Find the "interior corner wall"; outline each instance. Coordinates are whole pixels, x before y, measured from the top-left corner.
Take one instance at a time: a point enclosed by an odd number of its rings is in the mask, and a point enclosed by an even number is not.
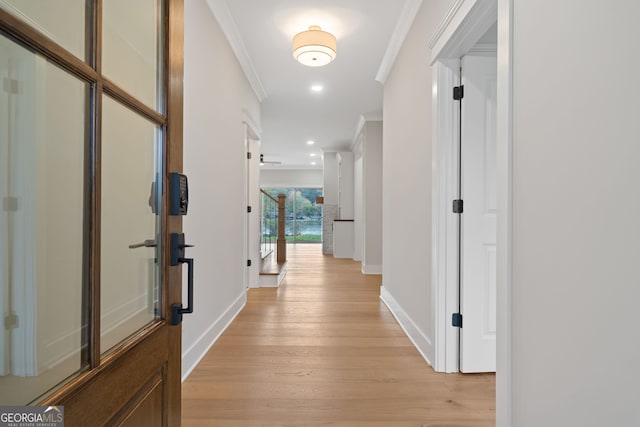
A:
[[[325,152],[323,155],[323,170],[324,204],[338,205],[339,201],[338,198],[339,194],[338,181],[338,165],[337,152]]]
[[[362,143],[363,137],[361,133],[358,137],[357,142],[354,148],[354,233],[354,261],[362,261],[362,257],[364,241],[363,232],[363,216],[364,202],[363,198],[364,188],[363,177],[364,179],[363,166],[363,162]]]
[[[384,267],[381,297],[391,309],[420,352],[432,364],[434,360],[434,340],[435,328],[434,307],[435,299],[431,287],[432,234],[431,230],[432,168],[432,71],[429,63],[430,53],[426,46],[452,4],[452,0],[423,1],[384,85],[383,126],[383,253]]]
[[[640,14],[640,2],[628,1],[569,0],[536,2],[513,0],[513,211],[511,311],[512,398],[512,425],[521,427],[546,426],[640,426],[639,384],[640,372],[634,367],[640,358],[640,335],[638,331],[640,236],[640,169],[637,164],[640,157],[640,85],[620,83],[627,77],[640,75],[640,56],[636,53],[640,30],[636,22]],[[561,95],[570,87],[570,99]]]
[[[339,213],[338,202],[339,193],[338,184],[338,161],[336,152],[323,152],[323,194],[324,198],[323,211],[323,254],[333,254],[333,221],[338,218]]]
[[[184,231],[188,243],[196,246],[188,249],[188,255],[196,260],[194,313],[185,317],[182,326],[183,364],[183,378],[187,375],[245,303],[246,297],[244,282],[246,261],[243,257],[245,228],[245,139],[244,110],[256,123],[260,124],[260,104],[233,52],[205,0],[190,0],[185,2],[185,18],[184,135],[184,171],[189,177],[190,194],[189,213],[184,218]]]
[[[363,152],[363,213],[363,227],[362,234],[363,242],[362,271],[366,274],[382,274],[382,268],[382,162],[382,148],[383,126],[382,121],[367,121],[363,130],[365,134]]]

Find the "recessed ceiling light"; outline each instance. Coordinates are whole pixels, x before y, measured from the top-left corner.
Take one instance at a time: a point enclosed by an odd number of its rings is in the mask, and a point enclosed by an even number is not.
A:
[[[315,85],[311,86],[311,91],[316,92],[318,93],[323,91],[323,86],[319,85]]]
[[[308,145],[312,145],[315,144],[315,141],[309,140],[307,142]]]
[[[310,157],[316,157],[317,154],[315,153],[310,153]]]
[[[311,165],[314,166],[318,163],[315,162],[311,162]]]

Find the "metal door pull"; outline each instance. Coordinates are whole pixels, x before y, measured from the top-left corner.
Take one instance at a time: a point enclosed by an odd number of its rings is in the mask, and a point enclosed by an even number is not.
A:
[[[144,247],[157,247],[157,242],[154,240],[146,240],[143,242],[129,245],[129,248],[132,249]]]
[[[183,233],[172,233],[170,236],[170,243],[171,253],[170,266],[176,266],[183,263],[187,264],[188,270],[188,280],[187,284],[188,296],[188,304],[186,308],[180,303],[176,303],[172,304],[172,314],[171,325],[179,325],[182,320],[183,314],[193,313],[193,258],[185,258],[185,248],[193,246],[191,245],[186,245],[184,235]]]

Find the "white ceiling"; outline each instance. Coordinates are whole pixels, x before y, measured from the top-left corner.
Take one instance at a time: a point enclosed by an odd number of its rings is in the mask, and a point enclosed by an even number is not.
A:
[[[281,165],[266,165],[265,168],[310,169],[322,169],[322,151],[349,150],[361,115],[370,120],[382,120],[382,85],[375,79],[390,41],[408,0],[208,0],[218,19],[226,13],[227,23],[222,25],[237,54],[244,49],[248,57],[243,63],[244,69],[253,68],[255,75],[253,86],[260,97],[267,93],[262,102],[261,133],[261,151],[267,161],[281,161]],[[292,38],[297,33],[305,30],[311,25],[318,25],[337,36],[337,58],[325,67],[307,67],[298,63],[292,56]],[[322,85],[325,89],[320,93],[313,93],[310,89],[312,85]],[[305,143],[311,139],[317,143],[311,147]]]

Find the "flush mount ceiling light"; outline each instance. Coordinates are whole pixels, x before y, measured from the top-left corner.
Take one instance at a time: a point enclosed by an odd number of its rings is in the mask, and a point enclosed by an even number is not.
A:
[[[293,54],[294,58],[304,65],[311,66],[322,66],[331,62],[336,56],[336,40],[335,36],[327,32],[321,30],[320,26],[310,26],[308,30],[295,35],[293,39]]]

